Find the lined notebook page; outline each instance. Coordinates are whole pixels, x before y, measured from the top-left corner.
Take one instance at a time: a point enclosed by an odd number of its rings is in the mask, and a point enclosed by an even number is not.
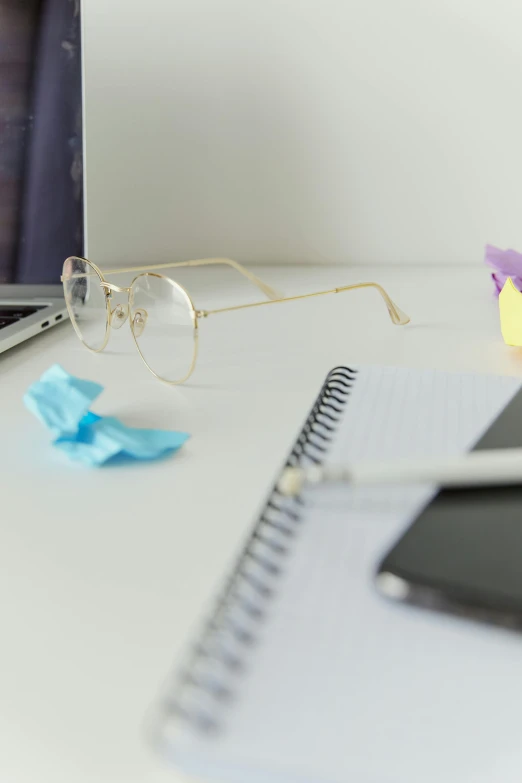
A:
[[[222,730],[211,736],[186,728],[174,733],[170,751],[175,761],[190,772],[230,783],[242,781],[356,783],[493,783],[520,783],[522,767],[519,716],[522,699],[522,639],[519,635],[386,601],[376,593],[371,580],[380,558],[433,494],[433,487],[402,487],[379,489],[337,487],[319,488],[307,493],[302,521],[281,575],[274,580],[275,594],[266,619],[256,627],[256,641],[246,654],[245,669],[238,675],[233,699],[220,705]],[[388,368],[360,367],[327,458],[332,461],[459,454],[473,446],[520,386],[517,379]]]

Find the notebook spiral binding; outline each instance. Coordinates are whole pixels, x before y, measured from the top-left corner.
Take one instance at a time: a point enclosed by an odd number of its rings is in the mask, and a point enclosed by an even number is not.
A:
[[[256,631],[269,610],[270,600],[277,589],[277,578],[284,570],[285,559],[291,551],[293,539],[298,533],[304,501],[301,497],[289,498],[281,496],[275,484],[253,529],[244,546],[217,602],[211,617],[204,626],[197,643],[193,648],[183,671],[177,675],[172,692],[168,694],[162,705],[162,735],[166,727],[187,723],[197,730],[208,732],[221,729],[223,714],[223,705],[233,699],[241,672],[245,669],[248,652],[256,642]],[[298,466],[312,463],[322,464],[356,377],[357,370],[340,366],[330,371],[284,466]]]

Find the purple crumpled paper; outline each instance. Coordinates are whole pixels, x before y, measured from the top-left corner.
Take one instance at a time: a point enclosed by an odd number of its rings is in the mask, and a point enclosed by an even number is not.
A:
[[[485,245],[485,264],[495,270],[490,274],[495,285],[495,294],[498,296],[509,276],[518,290],[522,292],[522,254],[512,249],[502,250],[490,245]]]

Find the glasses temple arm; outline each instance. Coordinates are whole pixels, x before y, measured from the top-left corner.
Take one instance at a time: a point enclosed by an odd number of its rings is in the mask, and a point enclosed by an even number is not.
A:
[[[386,292],[379,284],[372,282],[366,282],[337,288],[291,297],[287,297],[269,301],[258,302],[211,310],[202,310],[197,312],[200,317],[206,317],[210,315],[272,304],[292,301],[330,294],[334,294],[357,289],[368,288],[374,288],[378,291],[385,303],[391,320],[396,325],[406,325],[410,320],[409,316],[402,311],[393,301]]]
[[[249,280],[255,285],[272,301],[276,301],[282,298],[281,294],[258,278],[255,274],[233,259],[220,258],[214,258],[198,259],[180,262],[172,262],[142,266],[137,266],[122,268],[103,270],[103,275],[110,275],[124,273],[177,268],[184,267],[191,267],[217,265],[227,265],[233,268]]]

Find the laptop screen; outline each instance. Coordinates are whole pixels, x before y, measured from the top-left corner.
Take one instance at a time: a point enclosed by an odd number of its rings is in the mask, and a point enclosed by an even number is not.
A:
[[[83,207],[82,111],[80,0],[0,0],[0,283],[59,283],[63,261],[67,255],[82,255],[84,240]]]

